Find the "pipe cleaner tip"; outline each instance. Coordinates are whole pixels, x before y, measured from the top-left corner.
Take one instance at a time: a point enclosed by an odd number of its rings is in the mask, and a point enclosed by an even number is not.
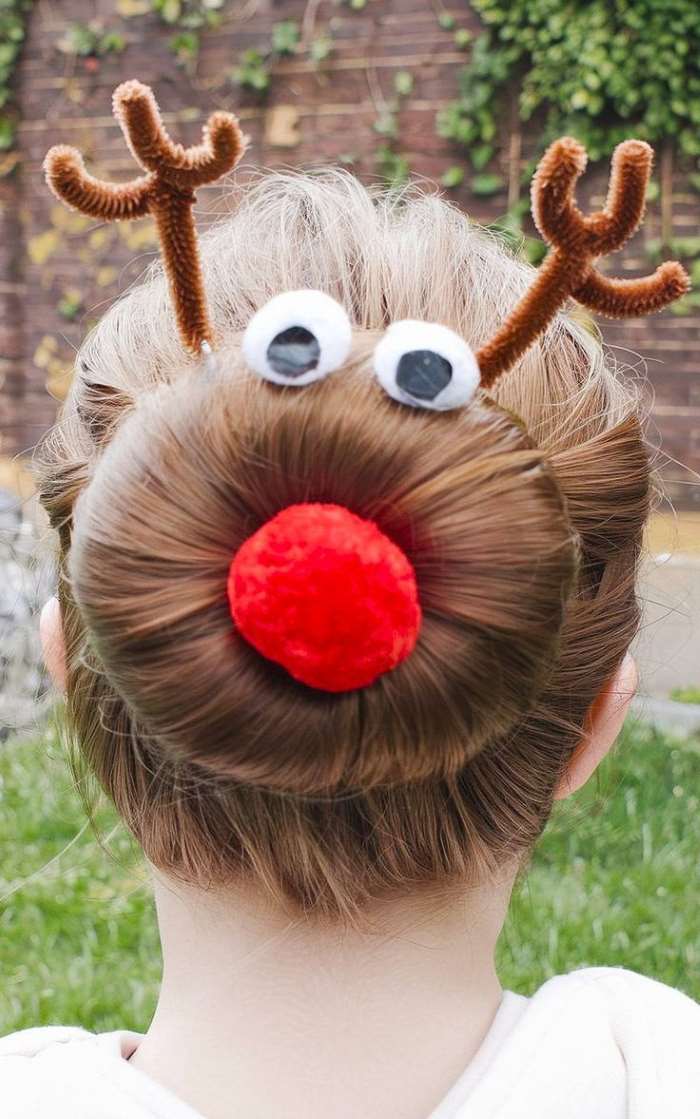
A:
[[[71,169],[77,166],[82,166],[82,159],[79,152],[74,148],[67,145],[54,145],[48,151],[45,156],[43,164],[43,169],[46,176],[50,180],[51,177],[62,172],[66,169]]]
[[[653,162],[654,156],[653,148],[645,141],[636,139],[629,139],[621,142],[617,145],[613,154],[613,158],[618,158],[623,157],[626,161],[638,163],[642,168],[650,168]]]
[[[669,300],[679,298],[688,293],[691,289],[691,280],[686,270],[679,262],[673,261],[666,261],[657,269],[657,274],[662,280],[668,292]]]
[[[586,168],[588,160],[586,149],[580,142],[570,136],[564,136],[553,142],[542,156],[533,178],[533,185],[554,180],[562,180],[567,183],[572,179],[578,178]]]
[[[137,102],[146,99],[155,101],[154,93],[151,87],[142,82],[137,79],[130,79],[123,82],[114,89],[112,100],[115,108],[128,102]]]

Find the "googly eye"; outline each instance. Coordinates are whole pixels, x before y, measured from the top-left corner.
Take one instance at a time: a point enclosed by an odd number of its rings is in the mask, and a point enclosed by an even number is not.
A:
[[[342,306],[325,293],[313,290],[301,290],[283,293],[273,298],[254,315],[243,336],[242,349],[245,360],[256,373],[267,380],[282,385],[304,386],[321,379],[344,363],[350,351],[352,336],[350,321]]]
[[[463,406],[473,398],[480,381],[479,368],[473,351],[461,337],[445,326],[413,320],[403,320],[390,325],[376,347],[374,353],[374,369],[378,380],[388,394],[401,403],[434,410],[448,410]]]

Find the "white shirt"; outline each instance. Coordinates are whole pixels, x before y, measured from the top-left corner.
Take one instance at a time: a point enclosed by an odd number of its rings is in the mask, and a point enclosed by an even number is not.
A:
[[[677,991],[623,969],[586,969],[550,980],[530,999],[506,991],[489,1033],[467,1068],[428,1119],[700,1119],[700,1007]],[[49,1027],[22,1031],[0,1040],[0,1115],[5,1119],[201,1119],[204,1118],[128,1062],[141,1037],[125,1031],[97,1035],[75,1028]]]

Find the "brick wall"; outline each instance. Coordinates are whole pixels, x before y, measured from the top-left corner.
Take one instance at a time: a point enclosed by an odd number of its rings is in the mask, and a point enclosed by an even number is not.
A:
[[[250,0],[228,3],[223,27],[203,35],[201,52],[193,75],[177,66],[167,43],[173,33],[150,14],[124,18],[115,14],[119,0],[101,0],[86,7],[84,0],[36,0],[17,83],[21,116],[17,167],[0,184],[0,459],[29,449],[51,421],[69,380],[72,352],[90,323],[140,272],[156,250],[149,223],[99,226],[56,205],[43,187],[41,165],[46,149],[57,140],[79,145],[97,174],[117,178],[133,175],[133,164],[110,114],[111,89],[127,76],[137,76],[155,85],[167,125],[186,141],[196,140],[203,118],[215,107],[236,109],[252,139],[252,160],[261,165],[306,165],[353,156],[353,167],[363,178],[376,175],[375,152],[382,142],[371,126],[392,94],[396,71],[411,70],[414,90],[401,104],[397,150],[407,155],[413,172],[435,179],[463,156],[435,134],[436,109],[455,96],[458,69],[466,62],[450,34],[439,27],[435,8],[422,0],[370,0],[360,13],[326,0]],[[700,472],[700,379],[698,367],[700,316],[662,315],[604,329],[620,360],[638,364],[635,353],[644,355],[655,394],[655,424],[669,460],[664,468],[668,488],[678,504],[700,506],[700,489],[692,487],[692,470]],[[235,87],[227,77],[243,49],[268,44],[272,24],[285,18],[305,21],[306,32],[320,34],[330,25],[335,49],[328,62],[316,67],[305,55],[276,63],[270,93],[264,103]],[[127,37],[126,51],[87,64],[60,53],[56,45],[69,23],[95,17]],[[677,171],[674,184],[674,232],[677,237],[698,234],[698,202]],[[465,185],[453,194],[469,212],[484,222],[500,216],[506,208],[505,197],[475,198]],[[650,269],[639,237],[615,263],[618,271],[630,275]],[[460,25],[477,29],[476,18],[465,0],[446,4]],[[597,202],[605,184],[605,169],[595,170],[588,180],[585,198]],[[654,204],[643,237],[658,238],[660,216]],[[524,134],[521,153],[526,157],[537,137]],[[501,172],[514,148],[504,139]],[[216,208],[211,191],[203,200],[204,208]]]

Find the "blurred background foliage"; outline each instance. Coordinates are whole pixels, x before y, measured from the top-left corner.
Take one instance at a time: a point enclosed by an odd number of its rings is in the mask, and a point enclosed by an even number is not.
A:
[[[595,0],[583,4],[551,0],[515,0],[506,4],[493,0],[471,0],[486,28],[474,41],[470,60],[460,75],[460,97],[440,115],[442,133],[468,146],[476,167],[489,158],[498,135],[504,93],[515,88],[518,116],[525,122],[542,110],[545,121],[542,145],[561,133],[573,134],[585,144],[592,160],[603,158],[620,141],[633,135],[653,143],[667,140],[689,157],[700,158],[700,5],[694,0]]]

